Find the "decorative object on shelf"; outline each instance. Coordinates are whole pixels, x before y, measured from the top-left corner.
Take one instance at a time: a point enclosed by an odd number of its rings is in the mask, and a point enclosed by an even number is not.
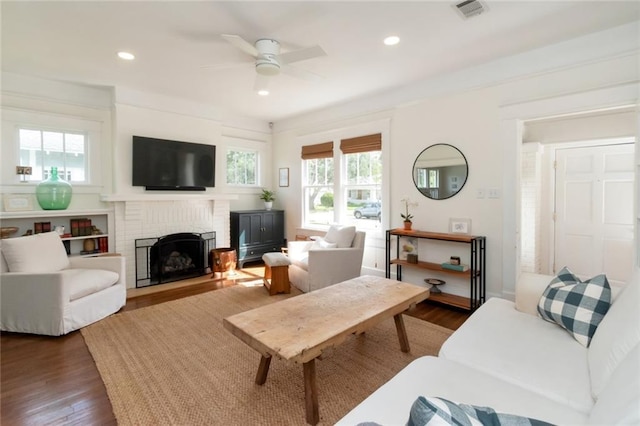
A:
[[[61,237],[65,234],[65,226],[60,225],[56,225],[54,228],[54,231],[58,233]]]
[[[402,237],[399,242],[401,245],[401,249],[400,258],[409,262],[409,254],[415,254],[416,258],[416,264],[417,262],[417,241],[415,238],[407,237]]]
[[[418,262],[418,255],[416,254],[407,254],[407,262],[413,264],[417,264]]]
[[[88,238],[90,239],[85,239],[83,243],[83,251],[88,252],[93,252],[96,248],[96,244],[94,239],[92,238]]]
[[[404,229],[407,230],[411,230],[412,228],[412,223],[411,219],[415,216],[409,213],[409,208],[410,206],[415,207],[417,207],[418,203],[417,202],[413,202],[408,198],[404,198],[400,201],[405,204],[405,214],[401,213],[401,216],[404,222]]]
[[[49,178],[39,183],[36,188],[36,197],[40,207],[44,210],[65,210],[69,206],[72,195],[72,188],[71,184],[59,177],[57,167],[51,167],[51,174]]]
[[[424,281],[426,283],[432,285],[430,292],[435,294],[436,293],[442,293],[442,292],[437,286],[446,284],[446,282],[442,280],[434,278],[425,278]]]
[[[28,182],[27,177],[28,176],[32,175],[32,167],[28,166],[16,166],[16,174],[21,176],[21,178],[20,182],[22,183],[26,183]]]
[[[1,227],[0,230],[0,238],[5,239],[3,238],[7,238],[17,232],[20,229],[17,227]]]
[[[280,168],[279,171],[279,186],[282,187],[288,187],[289,185],[289,168]]]
[[[449,223],[449,232],[456,234],[462,234],[471,235],[471,219],[463,218],[450,218]]]
[[[458,256],[451,256],[450,259],[449,263],[453,265],[460,265],[460,257]]]
[[[8,212],[23,211],[28,211],[33,210],[33,206],[32,197],[30,194],[3,194],[4,210]]]
[[[446,263],[446,262],[441,264],[442,268],[444,269],[462,272],[465,272],[469,270],[469,266],[468,265],[460,264],[456,264]]]
[[[271,210],[272,208],[273,202],[275,199],[275,191],[271,191],[266,189],[262,189],[262,192],[259,197],[261,199],[264,201],[264,205],[266,210]]]

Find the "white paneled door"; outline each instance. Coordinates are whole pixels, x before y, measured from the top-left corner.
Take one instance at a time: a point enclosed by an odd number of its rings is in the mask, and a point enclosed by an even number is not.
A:
[[[634,174],[634,143],[627,144],[560,149],[556,150],[556,195],[555,248],[554,273],[566,266],[583,279],[605,272],[610,283],[624,283],[630,277],[633,266],[633,204]]]

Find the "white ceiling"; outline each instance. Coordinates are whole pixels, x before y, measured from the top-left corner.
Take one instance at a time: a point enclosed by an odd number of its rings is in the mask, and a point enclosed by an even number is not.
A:
[[[454,10],[450,1],[376,2],[325,2],[321,1],[269,2],[110,1],[106,2],[78,1],[13,2],[1,1],[2,71],[94,85],[116,86],[191,100],[218,108],[225,113],[268,121],[276,121],[421,81],[439,75],[640,19],[640,1],[486,1],[489,11],[464,21]],[[296,67],[322,75],[323,80],[312,82],[281,74],[270,81],[271,95],[262,98],[253,91],[255,72],[252,59],[220,38],[222,33],[239,35],[251,42],[259,38],[274,38],[281,42],[283,52],[320,44],[328,56],[295,63]],[[381,39],[390,34],[400,35],[401,43],[393,47],[384,46]],[[136,61],[126,63],[115,56],[122,49],[136,54]]]

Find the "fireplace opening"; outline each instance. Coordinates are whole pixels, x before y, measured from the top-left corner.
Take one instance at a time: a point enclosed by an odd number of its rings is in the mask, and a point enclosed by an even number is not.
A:
[[[205,275],[210,267],[208,263],[208,252],[215,247],[215,232],[201,234],[191,233],[176,233],[157,238],[149,238],[136,240],[136,287],[143,287],[175,281]]]

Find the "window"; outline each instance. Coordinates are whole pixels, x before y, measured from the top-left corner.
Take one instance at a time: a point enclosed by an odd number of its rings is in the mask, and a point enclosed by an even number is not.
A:
[[[334,155],[333,142],[303,146],[302,151],[304,178],[303,186],[304,208],[303,216],[305,225],[326,225],[337,222],[345,225],[352,224],[363,230],[374,230],[381,229],[382,208],[382,183],[383,177],[382,168],[381,133],[371,135],[341,140],[339,155]]]
[[[302,153],[304,176],[303,188],[304,206],[304,220],[306,224],[315,225],[326,225],[335,221],[334,216],[334,174],[333,141],[321,144],[313,145],[303,147]]]
[[[66,180],[76,182],[87,182],[87,142],[88,138],[85,133],[35,129],[31,128],[18,128],[20,165],[32,167],[32,180],[46,180],[52,167],[57,167],[60,176]]]
[[[363,230],[372,230],[381,228],[382,206],[382,167],[381,134],[376,134],[341,140],[341,147],[345,169],[343,183],[343,188],[346,195],[343,200],[343,217],[340,222],[344,224],[352,224]]]
[[[229,149],[227,152],[226,168],[227,172],[227,184],[231,185],[235,185],[258,186],[258,163],[259,165],[258,154],[256,151],[247,150]]]

